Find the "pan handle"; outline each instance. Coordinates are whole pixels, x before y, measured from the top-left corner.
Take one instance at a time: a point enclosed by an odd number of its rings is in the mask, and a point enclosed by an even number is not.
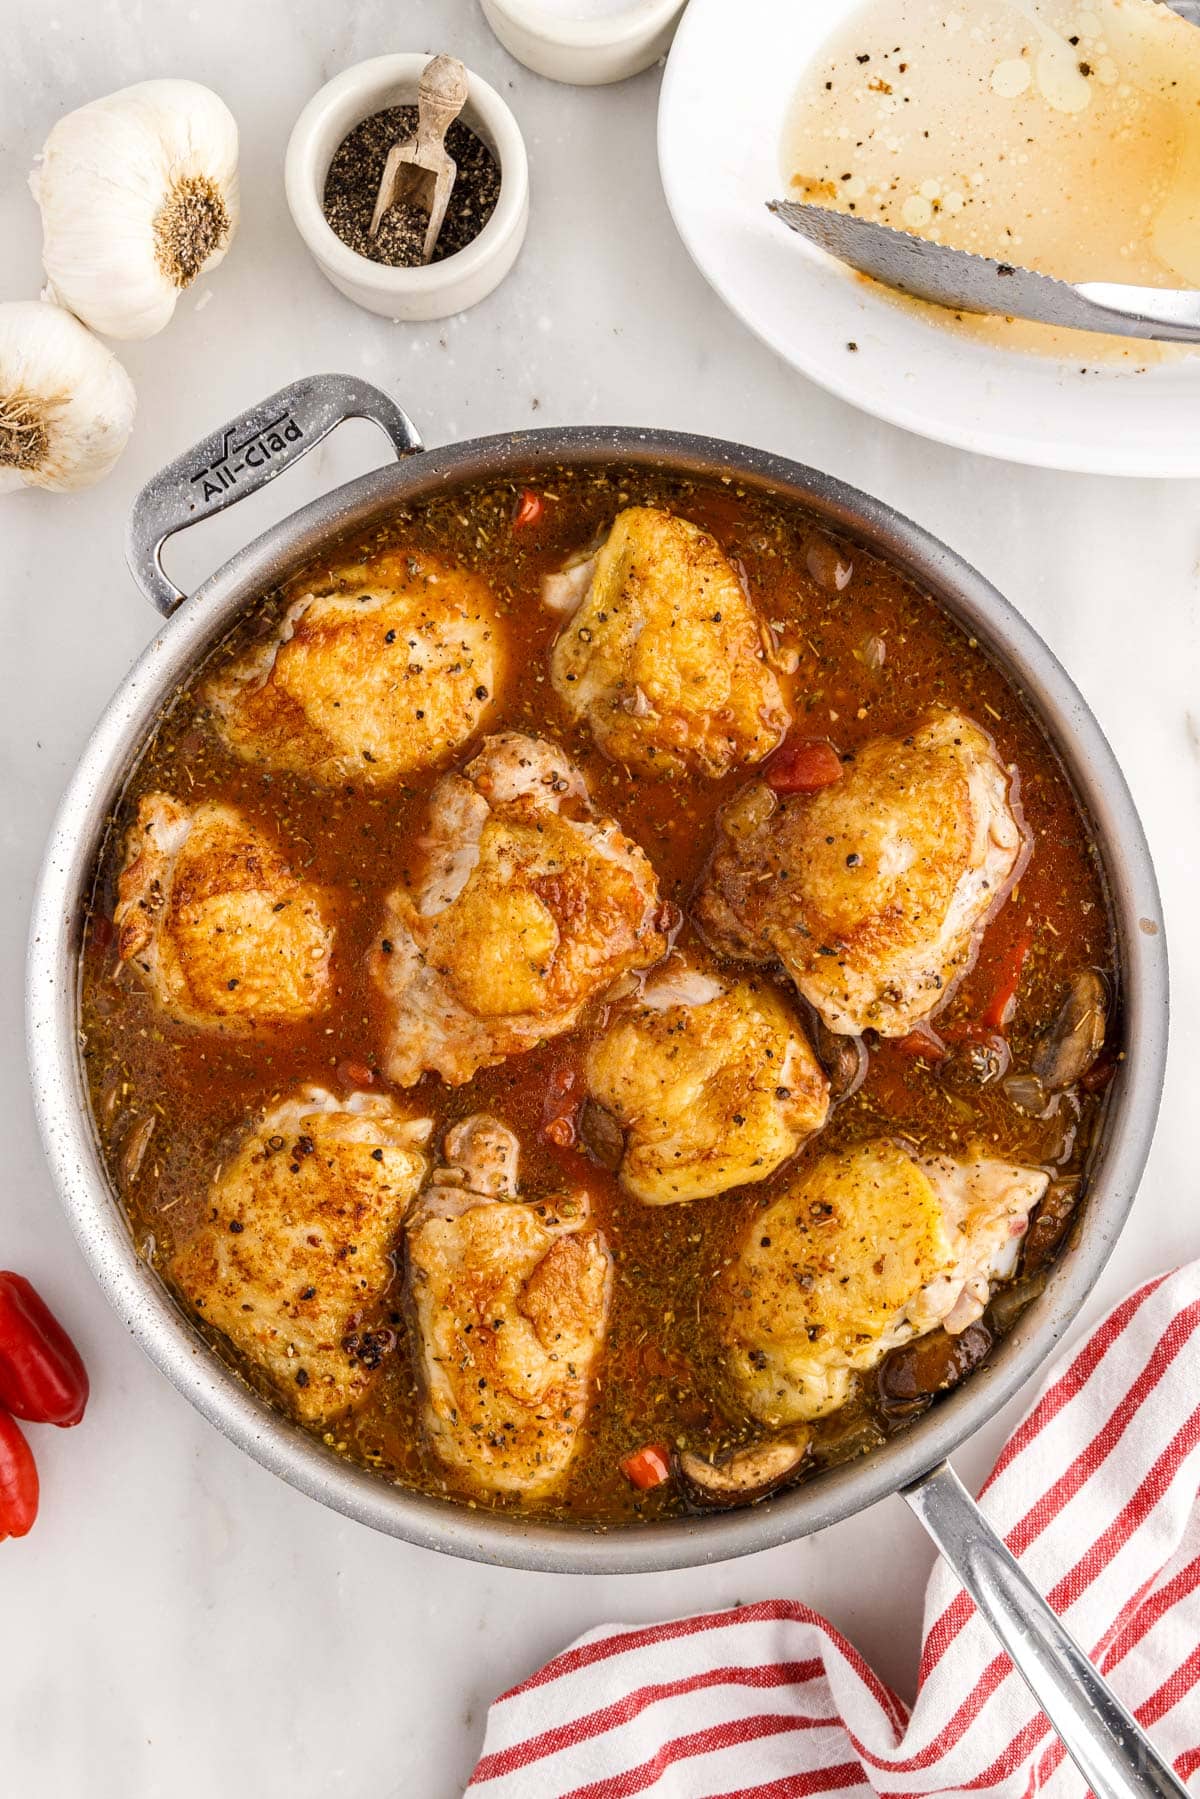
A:
[[[377,388],[351,375],[327,374],[307,377],[283,388],[216,431],[159,471],[136,496],[126,530],[126,560],[141,590],[163,614],[170,615],[185,597],[163,570],[161,552],[167,537],[257,491],[291,466],[344,421],[354,418],[370,419],[386,432],[399,458],[423,449],[422,440],[404,411]]]
[[[990,1526],[948,1463],[944,1462],[903,1491],[903,1495],[1001,1643],[1097,1799],[1188,1799],[1187,1792]]]

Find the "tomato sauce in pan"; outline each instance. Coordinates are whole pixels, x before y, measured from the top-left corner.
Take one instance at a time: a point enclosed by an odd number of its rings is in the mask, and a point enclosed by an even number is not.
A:
[[[1010,681],[933,601],[893,567],[824,533],[803,511],[742,491],[735,482],[686,481],[646,471],[563,471],[537,483],[540,511],[510,482],[460,489],[402,510],[369,537],[331,546],[311,574],[383,545],[422,547],[485,576],[498,599],[508,640],[507,675],[484,726],[552,737],[583,768],[598,810],[613,815],[650,857],[665,897],[683,909],[682,944],[693,936],[687,908],[713,846],[715,812],[751,776],[651,778],[607,761],[565,714],[549,684],[548,653],[562,622],[540,604],[541,578],[602,533],[625,502],[659,505],[708,528],[741,571],[787,662],[796,733],[851,750],[873,736],[904,731],[935,703],[957,707],[989,732],[1004,762],[1015,766],[1033,853],[1016,889],[988,928],[976,964],[934,1024],[952,1043],[943,1060],[913,1044],[871,1040],[867,1077],[800,1154],[810,1158],[882,1133],[951,1155],[970,1146],[1052,1171],[1054,1182],[1028,1237],[1018,1277],[998,1294],[958,1361],[979,1358],[1034,1294],[1078,1209],[1119,1039],[1112,923],[1092,833],[1053,750]],[[82,1032],[96,1131],[140,1254],[160,1270],[202,1211],[212,1171],[263,1108],[307,1080],[345,1093],[371,1069],[375,1091],[388,1091],[380,1070],[379,1012],[365,967],[383,904],[439,772],[469,760],[478,738],[452,758],[391,788],[325,787],[238,761],[222,743],[198,694],[204,678],[274,626],[286,602],[274,593],[252,608],[163,713],[115,809],[99,861],[82,958]],[[498,1114],[521,1137],[523,1195],[585,1187],[614,1259],[613,1305],[582,1441],[564,1490],[540,1512],[604,1528],[685,1510],[688,1499],[670,1480],[643,1493],[621,1471],[622,1460],[649,1442],[719,1454],[754,1437],[753,1420],[729,1411],[706,1326],[706,1297],[753,1214],[776,1198],[796,1169],[793,1161],[759,1184],[683,1205],[642,1206],[580,1147],[559,1146],[546,1124],[577,1116],[586,1046],[606,1015],[601,1005],[572,1033],[450,1089],[428,1074],[401,1102],[435,1120],[435,1145],[449,1121],[483,1109]],[[276,833],[295,870],[347,895],[335,952],[335,1005],[313,1020],[244,1037],[172,1023],[117,955],[112,920],[124,836],[142,794],[159,788],[186,804],[220,797]],[[1015,1069],[1057,1011],[1068,984],[1084,968],[1102,972],[1111,999],[1107,1044],[1097,1065],[1041,1115],[1022,1109],[959,1027],[980,1025],[1016,983],[1015,1014],[1004,1029]],[[360,1410],[322,1435],[333,1450],[395,1482],[462,1499],[468,1495],[425,1442],[417,1365],[396,1278],[395,1343]],[[813,1430],[813,1469],[865,1452],[920,1411],[954,1374],[941,1331],[923,1345],[936,1364],[864,1377],[857,1397]],[[249,1383],[269,1393],[255,1369],[238,1364]]]

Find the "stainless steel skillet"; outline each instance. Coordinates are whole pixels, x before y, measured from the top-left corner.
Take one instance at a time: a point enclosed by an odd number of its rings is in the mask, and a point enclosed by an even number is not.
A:
[[[1038,636],[981,575],[916,524],[841,482],[782,458],[720,440],[640,429],[583,427],[508,434],[425,451],[408,417],[381,392],[354,378],[329,375],[299,381],[234,420],[162,471],[137,499],[127,542],[132,572],[167,620],[113,698],[84,752],[53,825],[36,897],[28,962],[28,1036],[34,1091],[48,1160],[74,1230],[109,1300],[158,1366],[209,1420],[265,1466],[323,1503],[389,1534],[457,1556],[530,1569],[604,1573],[675,1568],[751,1553],[808,1534],[899,1491],[918,1514],[1034,1690],[1098,1796],[1183,1792],[996,1539],[944,1459],[1038,1370],[1097,1280],[1132,1204],[1155,1124],[1166,1054],[1168,982],[1159,896],[1143,832],[1115,756],[1070,678]],[[820,522],[902,568],[1004,666],[1057,748],[1094,827],[1113,903],[1122,969],[1126,1059],[1114,1085],[1081,1233],[1056,1266],[1045,1290],[975,1376],[879,1450],[751,1508],[608,1534],[467,1510],[394,1486],[344,1462],[267,1406],[210,1350],[136,1251],[104,1170],[90,1119],[77,1041],[77,960],[92,871],[107,819],[146,735],[172,693],[245,608],[337,537],[384,521],[398,506],[483,479],[543,477],[562,465],[647,467],[682,475],[730,477],[745,489],[799,504]],[[398,460],[313,502],[242,549],[186,600],[162,570],[161,551],[167,537],[269,482],[349,417],[371,418],[388,434]]]

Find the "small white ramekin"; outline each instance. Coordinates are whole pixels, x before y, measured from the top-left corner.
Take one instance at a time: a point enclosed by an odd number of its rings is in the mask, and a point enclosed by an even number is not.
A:
[[[355,64],[321,88],[303,109],[290,136],[285,159],[285,194],[296,227],[323,274],[344,295],[369,311],[399,321],[433,320],[461,312],[489,294],[510,270],[524,239],[528,218],[528,166],[524,142],[512,113],[498,93],[476,74],[468,71],[469,93],[461,117],[491,148],[500,165],[501,185],[496,207],[480,233],[461,250],[441,261],[417,268],[389,267],[359,255],[344,244],[325,220],[322,205],[325,182],[334,153],[351,130],[367,116],[390,106],[415,104],[419,78],[430,57],[424,53],[384,55]]]
[[[597,85],[622,80],[650,66],[667,51],[686,0],[633,0],[610,15],[589,19],[563,17],[550,0],[481,0],[482,10],[497,38],[513,56],[537,73],[558,81],[578,85]]]

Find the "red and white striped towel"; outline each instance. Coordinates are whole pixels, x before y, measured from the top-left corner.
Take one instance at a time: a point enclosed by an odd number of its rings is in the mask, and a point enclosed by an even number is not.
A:
[[[1041,1791],[1071,1799],[1086,1790],[1049,1726],[948,1569],[939,1561],[928,1586],[918,1693],[911,1714],[824,1617],[795,1601],[776,1600],[645,1628],[605,1627],[590,1633],[493,1704],[468,1799],[735,1799],[792,1799],[811,1794],[935,1795],[968,1793],[1016,1799]],[[999,1458],[980,1499],[987,1516],[1193,1792],[1200,1788],[1200,1262],[1135,1290],[1100,1323],[1086,1343],[1061,1360]]]

